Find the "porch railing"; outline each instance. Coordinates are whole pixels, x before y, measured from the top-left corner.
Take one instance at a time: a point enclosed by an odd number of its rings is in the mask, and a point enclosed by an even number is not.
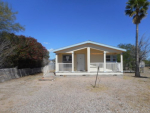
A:
[[[105,71],[108,72],[120,72],[121,70],[121,63],[110,62],[109,64],[107,61],[106,66],[106,67]],[[102,62],[92,62],[94,63],[90,63],[90,71],[92,72],[93,71],[97,71],[98,65],[99,67],[99,71],[102,72],[104,71],[104,63]]]
[[[98,65],[99,67],[99,71],[103,71],[104,63],[100,62],[94,62],[90,63],[90,71],[97,71]]]
[[[112,63],[106,63],[106,71],[107,71],[120,72],[121,70],[121,63],[114,63],[110,62]]]
[[[121,70],[121,63],[114,63],[112,62],[108,63],[107,61],[106,66],[106,67],[105,71],[108,72],[120,72]],[[99,67],[99,71],[102,72],[104,71],[104,63],[102,62],[92,62],[94,63],[90,63],[90,71],[92,72],[93,70],[93,72],[97,71],[98,65]],[[62,71],[72,71],[72,63],[58,63],[59,69],[57,70]]]
[[[58,63],[59,69],[59,71],[72,71],[72,63]]]

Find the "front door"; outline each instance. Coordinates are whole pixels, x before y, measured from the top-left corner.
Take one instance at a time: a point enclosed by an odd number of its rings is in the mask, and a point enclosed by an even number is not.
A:
[[[77,54],[77,71],[85,71],[85,58],[84,54]]]

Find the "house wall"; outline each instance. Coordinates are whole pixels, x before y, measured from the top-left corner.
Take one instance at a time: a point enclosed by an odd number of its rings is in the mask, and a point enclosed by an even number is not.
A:
[[[104,62],[104,60],[102,59],[104,59],[103,55],[91,55],[90,61],[91,63],[98,62]]]
[[[104,58],[103,51],[95,50],[96,49],[91,49],[90,53],[91,51],[90,56],[90,61],[91,63],[98,62],[104,62]]]

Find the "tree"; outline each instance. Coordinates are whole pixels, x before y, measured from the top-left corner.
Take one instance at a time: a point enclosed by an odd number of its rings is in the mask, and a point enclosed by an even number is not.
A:
[[[32,68],[41,67],[48,64],[49,62],[49,54],[48,50],[44,47],[43,47],[41,43],[37,42],[37,40],[31,37],[26,37],[22,35],[20,36],[14,35],[16,34],[3,32],[1,33],[0,34],[0,68],[6,68],[15,67],[17,66],[19,68]]]
[[[131,70],[134,68],[135,68],[135,53],[136,47],[134,45],[130,44],[119,44],[118,47],[128,50],[123,54],[124,59],[123,60],[124,63],[123,64],[124,68],[127,67]],[[147,61],[146,58],[147,60],[150,53],[150,38],[146,38],[144,34],[140,39],[139,42],[138,47],[139,59],[139,63],[142,61]],[[120,55],[117,56],[117,61],[120,62]]]
[[[10,32],[15,31],[24,30],[24,26],[23,28],[19,23],[15,23],[16,18],[15,14],[16,16],[17,12],[13,12],[12,10],[13,9],[9,7],[8,3],[6,3],[0,0],[0,32],[5,31]]]
[[[144,34],[140,39],[138,46],[139,60],[139,64],[142,60],[146,60],[147,59],[150,52],[150,38],[146,38]],[[135,58],[135,54],[134,54],[136,49],[134,45],[131,50],[131,56]]]
[[[123,63],[124,61],[123,66],[124,68],[128,67],[131,71],[132,69],[132,68],[136,67],[134,65],[135,61],[133,56],[131,56],[131,52],[134,45],[130,44],[119,44],[118,47],[121,48],[128,50],[123,54]],[[120,55],[117,55],[117,61],[120,62]]]
[[[133,17],[133,23],[136,24],[136,54],[135,52],[136,56],[136,64],[135,75],[136,77],[140,77],[139,66],[139,60],[138,45],[138,26],[142,19],[147,15],[147,11],[150,4],[148,1],[149,0],[128,0],[125,12],[125,14],[131,16],[129,17]]]
[[[48,60],[47,61],[47,63],[45,62],[44,65],[46,65],[48,63],[49,54],[48,50],[44,47],[43,47],[41,43],[37,42],[37,40],[31,37],[26,37],[22,35],[20,36],[18,36],[17,48],[15,50],[16,55],[14,56],[10,56],[11,61],[13,61],[13,64],[19,68],[32,68],[39,67],[43,66],[43,61],[44,61]]]

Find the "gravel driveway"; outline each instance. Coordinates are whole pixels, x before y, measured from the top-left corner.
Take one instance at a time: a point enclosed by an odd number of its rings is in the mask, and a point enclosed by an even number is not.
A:
[[[137,78],[133,77],[132,78],[133,74],[126,74],[123,76],[99,76],[98,83],[98,88],[93,88],[92,86],[95,80],[95,76],[70,76],[72,77],[66,76],[56,77],[55,81],[38,81],[43,76],[41,74],[34,76],[29,76],[18,79],[16,79],[2,83],[0,83],[0,113],[118,113],[149,113],[150,109],[150,78]],[[149,71],[146,76],[150,75]]]

